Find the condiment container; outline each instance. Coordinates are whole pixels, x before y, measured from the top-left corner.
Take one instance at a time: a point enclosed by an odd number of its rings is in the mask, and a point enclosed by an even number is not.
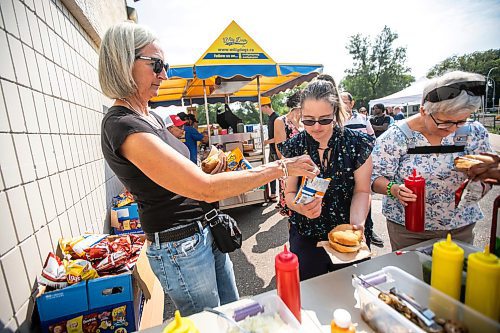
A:
[[[489,252],[489,248],[487,245],[484,252],[477,252],[469,255],[468,260],[468,266],[466,283],[465,304],[471,307],[496,321],[500,321],[500,261],[495,255]]]
[[[296,318],[301,323],[301,306],[300,289],[299,268],[299,264],[297,256],[288,250],[286,244],[284,247],[284,251],[280,252],[275,258],[276,285],[278,295]]]
[[[415,232],[423,232],[425,224],[425,180],[422,176],[417,174],[416,170],[414,168],[413,174],[405,178],[404,181],[405,186],[411,190],[417,197],[415,202],[407,202],[407,206],[405,208],[405,226],[407,230]]]
[[[448,234],[445,241],[436,242],[433,246],[431,280],[431,286],[443,292],[453,298],[459,300],[460,296],[461,285],[464,254],[464,250],[451,240],[451,234]]]

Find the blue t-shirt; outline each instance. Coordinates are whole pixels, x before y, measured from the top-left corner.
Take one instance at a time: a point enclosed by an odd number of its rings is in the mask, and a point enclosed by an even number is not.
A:
[[[185,134],[185,143],[189,150],[190,154],[190,160],[196,164],[197,162],[197,141],[201,141],[203,138],[203,134],[199,133],[196,129],[190,126],[184,126]]]

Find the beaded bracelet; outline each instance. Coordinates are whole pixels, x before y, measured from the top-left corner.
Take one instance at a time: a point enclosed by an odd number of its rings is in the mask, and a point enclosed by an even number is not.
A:
[[[392,186],[397,184],[396,182],[392,181],[390,181],[387,185],[386,189],[386,193],[389,197],[394,199],[395,197],[391,192],[391,190]]]
[[[282,170],[283,172],[283,176],[279,178],[285,178],[289,176],[288,170],[286,164],[283,160],[277,160],[277,162],[279,166]]]

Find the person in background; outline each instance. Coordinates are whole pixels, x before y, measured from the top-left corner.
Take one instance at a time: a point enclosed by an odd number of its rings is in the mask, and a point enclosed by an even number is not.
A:
[[[274,138],[276,147],[281,143],[293,137],[303,130],[303,125],[300,120],[301,115],[300,112],[300,98],[301,92],[298,91],[288,97],[286,104],[290,111],[285,115],[279,117],[275,120],[274,127]],[[279,193],[280,191],[279,201],[276,207],[282,216],[290,216],[291,212],[286,205],[285,198],[285,179],[279,179]],[[278,158],[283,158],[281,152],[277,149]]]
[[[371,123],[375,133],[375,135],[377,138],[381,136],[388,128],[391,123],[391,119],[393,118],[389,116],[384,113],[385,108],[383,104],[379,103],[380,104],[375,104],[372,109],[372,117],[369,119]]]
[[[320,169],[319,178],[332,178],[323,198],[317,198],[308,204],[296,204],[295,199],[300,181],[299,177],[288,177],[286,181],[285,194],[286,203],[291,211],[289,235],[290,250],[298,256],[300,280],[305,280],[346,266],[332,264],[330,257],[322,248],[317,248],[317,242],[328,240],[328,233],[338,224],[351,224],[357,229],[363,230],[369,209],[371,196],[370,181],[372,170],[371,153],[374,139],[366,134],[343,127],[347,115],[344,109],[335,85],[325,80],[317,80],[308,84],[303,91],[301,102],[302,123],[306,129],[289,140],[277,145],[284,157],[309,155]]]
[[[357,112],[352,109],[355,103],[355,102],[352,96],[349,92],[346,91],[341,93],[341,98],[348,115],[348,118],[345,123],[344,127],[364,133],[369,135],[375,138],[375,134],[370,122],[365,116]],[[373,221],[371,217],[371,207],[365,224],[365,232],[368,236],[367,239],[368,246],[372,244],[379,247],[385,246],[381,237],[377,235],[373,229]]]
[[[364,107],[362,107],[359,109],[359,113],[363,115],[368,118],[368,113],[366,107],[362,106]]]
[[[480,107],[486,79],[481,75],[459,71],[455,71],[430,80],[423,90],[423,98],[419,113],[399,122],[387,130],[382,138],[377,140],[372,154],[373,160],[372,188],[374,192],[384,194],[382,212],[387,219],[387,224],[391,245],[393,251],[433,238],[446,238],[447,233],[451,233],[453,238],[472,244],[474,238],[473,231],[476,222],[484,217],[477,200],[463,198],[461,204],[456,207],[455,194],[467,178],[466,174],[455,169],[454,158],[468,154],[477,154],[491,151],[487,130],[478,122],[469,122],[468,117]],[[425,232],[412,232],[405,229],[405,207],[408,202],[416,201],[416,195],[404,185],[404,179],[413,173],[413,169],[425,179]],[[485,185],[483,190],[490,186]]]
[[[185,134],[184,127],[186,122],[182,120],[176,115],[170,115],[168,118],[169,122],[165,122],[168,123],[166,127],[171,134],[179,140],[183,138]]]
[[[190,154],[190,159],[193,163],[197,164],[198,156],[198,141],[202,141],[206,142],[208,139],[208,137],[197,131],[192,125],[193,123],[191,118],[184,112],[177,113],[177,115],[181,120],[185,122],[184,129],[185,134],[184,136],[185,140],[184,143],[188,147]]]
[[[316,165],[306,156],[272,162],[252,169],[233,172],[222,172],[226,167],[225,155],[221,154],[220,159],[212,174],[206,174],[189,161],[189,151],[185,145],[170,146],[171,135],[160,117],[149,111],[148,101],[157,95],[162,81],[167,79],[166,74],[168,67],[158,39],[150,30],[138,24],[123,22],[112,26],[105,32],[100,48],[98,67],[98,75],[102,93],[115,101],[103,118],[101,126],[101,145],[104,158],[117,177],[132,194],[139,207],[139,215],[146,239],[146,253],[152,270],[162,285],[166,303],[169,296],[184,317],[200,311],[207,307],[213,308],[239,299],[232,263],[228,254],[220,252],[214,241],[202,202],[214,202],[252,190],[284,175],[315,177],[318,171]]]
[[[269,97],[261,97],[261,109],[264,114],[268,115],[268,139],[264,141],[264,146],[269,144],[269,152],[268,161],[270,162],[275,161],[279,159],[276,148],[274,137],[274,125],[275,121],[278,117],[278,114],[272,109],[271,100]],[[272,181],[269,183],[270,191],[269,200],[272,202],[277,202],[276,185],[276,181]]]
[[[190,127],[191,126],[197,130],[198,130],[198,125],[199,123],[196,118],[194,114],[188,114],[187,116],[190,123]]]
[[[394,107],[393,113],[393,117],[395,121],[397,121],[405,119],[405,117],[402,111],[403,111],[403,107],[398,105],[399,106]]]

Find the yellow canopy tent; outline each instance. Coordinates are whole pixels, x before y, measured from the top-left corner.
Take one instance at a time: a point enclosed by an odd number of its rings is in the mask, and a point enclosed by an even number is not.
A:
[[[231,101],[249,101],[258,102],[258,95],[269,96],[293,87],[311,79],[322,71],[323,65],[291,64],[278,64],[233,20],[194,65],[171,66],[168,75],[169,79],[163,81],[160,87],[159,95],[151,99],[150,103],[152,107],[160,106],[181,105],[185,103],[194,104],[224,102],[227,96],[231,96]]]
[[[150,100],[151,107],[162,106],[192,104],[205,104],[206,120],[209,127],[208,103],[227,102],[230,96],[232,102],[237,101],[247,101],[258,102],[260,107],[260,96],[270,96],[310,80],[323,71],[323,65],[293,64],[278,64],[233,20],[194,65],[171,66],[167,75],[169,79],[163,81],[160,86],[159,95]],[[260,112],[260,123],[262,126],[262,112]],[[261,139],[263,134],[261,125]]]

